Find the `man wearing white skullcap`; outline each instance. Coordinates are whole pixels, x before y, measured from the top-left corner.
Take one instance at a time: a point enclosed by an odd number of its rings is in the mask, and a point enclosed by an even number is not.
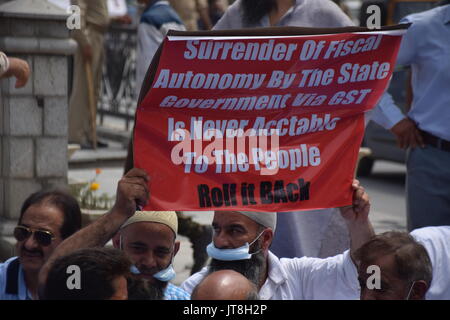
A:
[[[137,211],[136,208],[143,208],[147,203],[150,195],[148,187],[149,177],[143,169],[133,168],[122,177],[118,184],[115,203],[109,211],[64,241],[58,246],[42,268],[39,277],[39,284],[41,291],[45,284],[48,273],[52,265],[58,258],[69,254],[79,249],[94,247],[102,247],[113,237],[113,245],[117,248],[122,248],[133,264],[131,272],[136,274],[138,279],[135,283],[145,283],[145,289],[150,282],[151,288],[151,298],[145,291],[145,298],[180,300],[189,299],[190,295],[168,282],[174,277],[174,271],[172,267],[173,258],[179,249],[180,242],[176,241],[176,235],[178,228],[178,220],[175,212],[171,211],[158,212],[152,211]],[[157,294],[153,294],[154,289],[158,290]]]
[[[260,299],[290,300],[305,299],[359,299],[359,291],[357,270],[352,258],[355,251],[368,240],[374,233],[368,218],[370,206],[368,195],[355,179],[352,186],[354,191],[352,206],[341,208],[341,214],[347,223],[351,239],[351,249],[339,255],[325,259],[303,257],[290,259],[285,258],[279,259],[269,250],[276,228],[276,220],[277,216],[275,212],[219,211],[215,212],[212,224],[214,232],[212,243],[207,247],[208,254],[212,259],[209,265],[183,282],[181,287],[190,293],[204,277],[216,271],[230,269],[239,272],[249,279],[258,287]]]
[[[176,240],[176,235],[178,231],[178,220],[175,211],[136,211],[136,213],[132,216],[121,226],[119,231],[113,239],[113,243],[114,247],[121,249],[127,254],[133,264],[132,270],[137,276],[147,280],[159,291],[159,295],[166,300],[187,300],[191,298],[185,291],[169,282],[175,277],[175,272],[172,265],[173,259],[180,247],[180,242]]]
[[[267,228],[271,228],[273,232],[275,232],[277,217],[276,213],[270,212],[257,212],[243,211],[239,211],[239,213],[246,216],[252,220],[263,226]]]

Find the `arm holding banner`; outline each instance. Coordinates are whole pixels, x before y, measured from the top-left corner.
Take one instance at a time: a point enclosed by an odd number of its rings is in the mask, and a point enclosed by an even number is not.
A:
[[[368,217],[370,209],[370,199],[364,188],[360,185],[358,180],[354,180],[352,184],[353,192],[353,205],[340,208],[341,214],[345,220],[349,229],[351,244],[350,253],[353,261],[354,261],[353,256],[354,252],[365,243],[373,236],[375,235],[373,228]]]
[[[53,253],[46,263],[41,269],[39,276],[39,280],[40,286],[45,284],[48,272],[52,264],[57,258],[69,254],[78,249],[85,248],[103,246],[110,240],[124,222],[135,213],[137,207],[143,207],[149,199],[149,191],[147,185],[149,178],[143,170],[135,168],[131,170],[119,181],[117,190],[116,201],[112,209],[94,222],[79,231],[61,243]]]

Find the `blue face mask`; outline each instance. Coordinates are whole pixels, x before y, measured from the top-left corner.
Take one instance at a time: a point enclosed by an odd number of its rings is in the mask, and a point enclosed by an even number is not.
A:
[[[154,274],[153,277],[158,280],[165,282],[167,282],[173,279],[176,275],[176,273],[171,262],[169,266],[166,268]]]
[[[169,266],[166,268],[154,274],[153,275],[154,278],[161,281],[166,282],[167,282],[173,279],[176,275],[176,273],[171,262]],[[134,274],[139,275],[140,273],[139,269],[134,265],[130,266],[130,271]]]
[[[242,246],[238,248],[230,249],[220,249],[215,246],[213,240],[207,247],[207,252],[210,257],[217,260],[225,261],[229,261],[246,260],[250,259],[252,255],[258,253],[259,251],[253,253],[249,253],[249,249],[252,244],[265,232],[263,230],[250,244],[247,242]]]

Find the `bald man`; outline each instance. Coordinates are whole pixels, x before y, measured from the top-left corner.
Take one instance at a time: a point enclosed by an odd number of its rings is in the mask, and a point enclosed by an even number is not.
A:
[[[222,270],[211,273],[207,276],[196,286],[191,295],[191,300],[258,300],[258,289],[253,283],[240,273],[232,270]]]

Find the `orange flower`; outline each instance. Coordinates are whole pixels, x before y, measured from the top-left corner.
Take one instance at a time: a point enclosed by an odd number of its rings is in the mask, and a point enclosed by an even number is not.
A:
[[[102,171],[100,168],[97,168],[95,171],[98,176]]]
[[[93,182],[92,184],[91,182],[90,189],[93,191],[98,190],[100,187],[99,183],[95,182]]]

